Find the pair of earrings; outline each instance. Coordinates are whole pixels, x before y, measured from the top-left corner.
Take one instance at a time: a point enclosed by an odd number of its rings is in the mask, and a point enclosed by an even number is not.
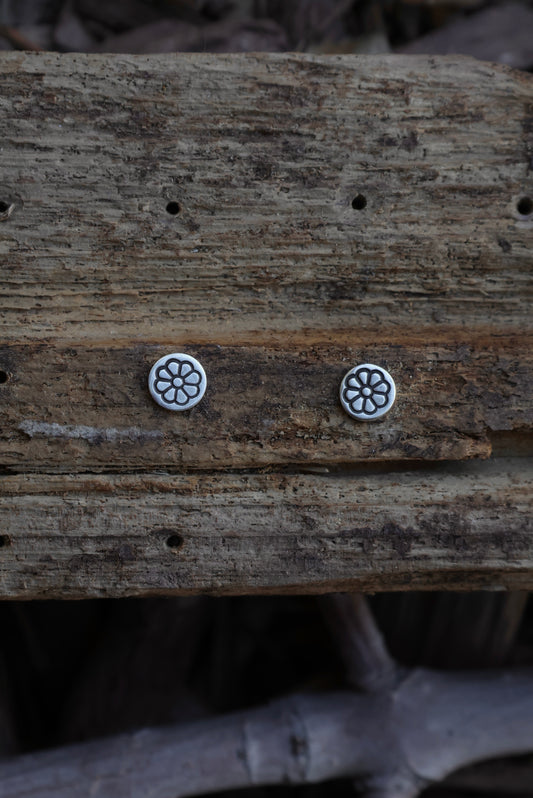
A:
[[[153,366],[149,374],[148,383],[150,392],[155,401],[162,407],[169,410],[188,410],[200,402],[206,392],[207,380],[203,367],[194,357],[181,353],[174,353],[160,358]],[[370,363],[364,363],[353,368],[345,374],[340,386],[340,400],[343,407],[350,416],[365,421],[377,419],[387,413],[394,403],[396,394],[394,381],[385,369]]]

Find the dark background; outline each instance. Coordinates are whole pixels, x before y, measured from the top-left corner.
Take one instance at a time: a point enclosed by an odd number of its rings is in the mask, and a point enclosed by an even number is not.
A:
[[[254,597],[212,598],[203,596],[186,598],[156,598],[119,600],[8,602],[0,604],[1,651],[0,662],[1,695],[10,697],[3,732],[9,732],[10,752],[34,750],[116,733],[148,725],[180,723],[257,705],[290,693],[347,687],[343,666],[319,597]],[[403,665],[458,669],[533,664],[533,603],[525,593],[438,593],[383,594],[369,598],[393,656]],[[532,794],[521,790],[523,758],[516,763],[517,783],[513,789],[513,767],[505,777],[506,789],[486,790],[486,777],[481,790],[462,790],[460,777],[453,780],[460,786],[430,790],[427,798],[503,797]],[[354,794],[349,782],[306,787],[254,789],[254,798],[274,792],[288,798]],[[240,791],[234,796],[246,796],[249,791]]]
[[[127,53],[285,51],[289,50],[322,54],[403,52],[436,54],[461,53],[523,69],[533,68],[533,6],[526,0],[503,3],[483,0],[303,0],[108,0],[0,0],[0,49],[22,49],[41,48],[46,50]]]

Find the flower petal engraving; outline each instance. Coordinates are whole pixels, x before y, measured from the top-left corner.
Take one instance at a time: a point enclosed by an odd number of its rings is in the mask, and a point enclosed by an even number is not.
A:
[[[366,413],[370,415],[376,412],[376,406],[370,397],[366,397],[364,404],[364,409]]]
[[[385,369],[370,363],[365,363],[355,367],[345,375],[340,387],[340,398],[345,410],[351,415],[363,421],[377,419],[384,415],[394,403],[396,392],[394,381]]]
[[[171,403],[175,401],[176,397],[176,389],[172,387],[170,387],[166,392],[162,394],[162,397],[166,402]]]
[[[201,381],[201,375],[197,370],[193,370],[184,378],[184,382],[188,384],[195,385],[199,384]]]
[[[207,381],[206,376],[201,364],[192,356],[181,353],[173,353],[160,358],[152,367],[148,379],[148,386],[151,393],[156,402],[166,409],[183,411],[193,407],[202,399],[206,390]]]
[[[171,382],[173,378],[173,375],[167,370],[165,366],[162,366],[157,369],[156,374],[157,379],[164,380],[168,380],[166,381]]]
[[[390,390],[391,387],[389,383],[388,383],[383,380],[380,381],[380,382],[373,386],[373,390],[375,393],[388,394]]]
[[[356,371],[356,375],[355,375],[357,379],[361,385],[366,386],[368,383],[370,375],[370,370],[367,368],[361,368]]]
[[[197,385],[192,385],[184,384],[182,390],[187,394],[189,398],[193,398],[197,396],[199,394],[200,390],[199,386]]]
[[[181,388],[177,390],[176,400],[175,400],[178,404],[182,405],[188,403],[189,399],[189,398],[185,392]]]
[[[360,396],[360,390],[356,390],[348,389],[344,391],[344,398],[349,402],[351,402],[355,397]]]

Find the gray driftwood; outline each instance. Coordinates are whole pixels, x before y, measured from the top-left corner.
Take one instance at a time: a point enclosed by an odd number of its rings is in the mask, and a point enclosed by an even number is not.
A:
[[[458,768],[491,757],[531,751],[533,676],[532,669],[459,673],[401,669],[391,658],[364,597],[337,594],[322,600],[341,649],[350,682],[360,691],[291,696],[266,707],[168,728],[149,729],[80,745],[11,759],[0,765],[1,798],[36,796],[43,798],[75,798],[90,795],[99,798],[136,798],[149,793],[153,798],[179,798],[232,788],[286,783],[301,784],[342,777],[355,779],[367,798],[415,798],[427,786],[441,781]]]
[[[233,788],[287,783],[302,784],[342,777],[358,779],[364,783],[368,795],[383,798],[413,798],[431,783],[438,782],[455,769],[480,759],[530,751],[533,732],[533,672],[526,670],[512,673],[486,671],[457,674],[415,670],[390,691],[370,694],[345,693],[294,696],[258,709],[178,727],[148,729],[100,741],[22,757],[0,763],[1,798],[87,798],[145,798],[180,798]]]

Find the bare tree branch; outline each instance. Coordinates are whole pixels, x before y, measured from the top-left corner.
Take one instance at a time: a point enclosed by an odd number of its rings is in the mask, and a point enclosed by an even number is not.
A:
[[[348,681],[353,687],[368,692],[382,691],[393,687],[399,677],[396,664],[389,654],[382,635],[375,621],[366,598],[360,594],[331,594],[319,598],[320,605],[339,647],[341,655],[345,663]]]
[[[42,52],[42,48],[31,41],[14,27],[9,26],[4,24],[0,24],[0,36],[4,37],[15,49],[38,52]]]
[[[377,798],[415,798],[426,785],[440,781],[454,770],[483,759],[533,751],[533,669],[512,671],[449,673],[415,670],[392,692],[366,694],[347,692],[319,695],[295,696],[263,708],[176,727],[146,730],[72,747],[25,756],[0,763],[1,798],[137,798],[182,798],[232,788],[289,783],[314,783],[343,776],[366,781],[368,795]]]

